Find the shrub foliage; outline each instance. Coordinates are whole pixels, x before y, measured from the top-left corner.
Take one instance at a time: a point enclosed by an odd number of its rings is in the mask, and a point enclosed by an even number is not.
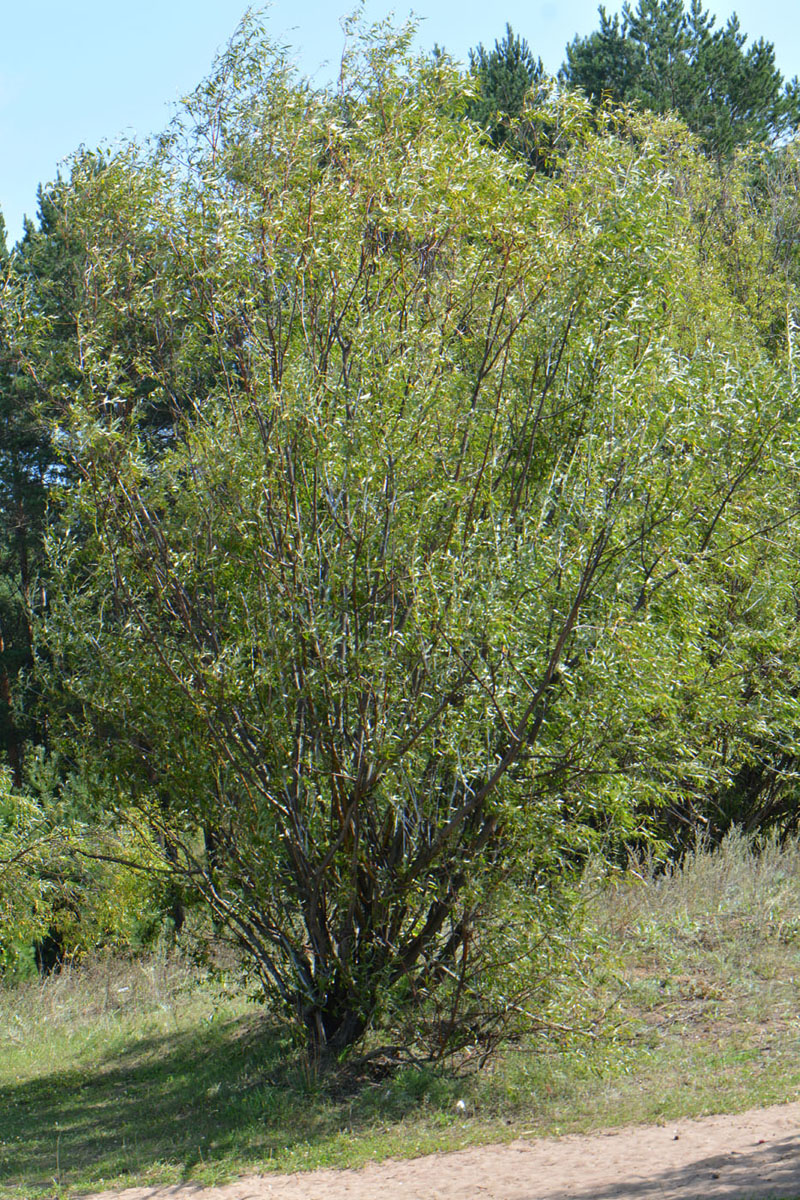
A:
[[[53,439],[63,458],[59,517],[49,536],[53,594],[38,636],[41,670],[50,677],[53,744],[96,783],[105,807],[155,835],[169,867],[241,945],[267,996],[278,999],[315,1046],[346,1049],[395,1005],[449,997],[438,1037],[454,1036],[481,963],[493,964],[492,1029],[507,999],[503,973],[552,945],[564,881],[589,850],[612,856],[652,834],[654,812],[668,799],[677,813],[732,778],[760,737],[780,738],[796,690],[794,392],[778,346],[767,347],[722,255],[709,252],[695,211],[711,168],[677,122],[595,114],[579,97],[552,95],[541,120],[560,133],[547,176],[531,172],[462,117],[463,81],[446,58],[413,59],[409,30],[362,30],[333,90],[312,91],[251,21],[155,148],[76,158],[61,193],[62,219],[81,269],[70,330],[58,343],[70,366],[48,382]],[[31,290],[11,283],[7,297],[17,355],[40,380],[52,361],[53,325]],[[513,948],[496,912],[501,901],[515,917]]]

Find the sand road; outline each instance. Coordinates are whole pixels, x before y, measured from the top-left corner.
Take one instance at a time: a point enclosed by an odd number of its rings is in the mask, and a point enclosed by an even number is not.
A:
[[[410,1160],[375,1163],[356,1170],[325,1170],[293,1175],[268,1174],[244,1178],[232,1184],[210,1188],[192,1184],[139,1188],[94,1195],[90,1200],[613,1200],[637,1200],[648,1196],[664,1200],[745,1200],[800,1197],[800,1102],[737,1114],[673,1122],[662,1126],[632,1127],[589,1136],[575,1135],[476,1148]]]

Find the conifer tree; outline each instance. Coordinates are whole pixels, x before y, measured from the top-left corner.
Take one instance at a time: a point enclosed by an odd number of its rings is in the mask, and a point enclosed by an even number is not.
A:
[[[37,390],[30,378],[20,372],[5,329],[0,322],[0,763],[9,766],[15,785],[21,786],[25,743],[32,730],[31,706],[21,692],[32,661],[31,612],[37,601],[34,592],[41,568],[41,539],[46,500],[46,482],[53,459],[49,435],[37,412]],[[55,261],[50,236],[49,199],[40,193],[41,226],[38,231],[30,223],[15,256],[6,249],[4,226],[0,225],[0,274],[22,276],[33,271],[48,279],[54,274]],[[36,264],[35,246],[49,248],[46,261]]]
[[[511,26],[507,24],[504,39],[496,41],[493,49],[487,50],[481,43],[470,52],[470,73],[477,87],[477,93],[466,111],[469,118],[488,130],[492,144],[497,148],[505,144],[517,154],[535,166],[543,166],[542,140],[530,122],[523,119],[526,103],[544,82],[544,68],[540,58],[535,58],[526,40],[515,34]]]
[[[657,113],[676,111],[701,139],[707,151],[715,158],[727,159],[738,146],[754,141],[776,141],[795,128],[800,120],[800,92],[796,78],[787,83],[776,66],[773,45],[760,38],[745,49],[747,40],[734,13],[722,28],[715,28],[715,18],[696,0],[686,9],[682,0],[639,0],[637,9],[625,3],[621,20],[599,7],[600,28],[585,38],[576,37],[569,47],[560,77],[568,84],[582,88],[593,101],[636,102]]]

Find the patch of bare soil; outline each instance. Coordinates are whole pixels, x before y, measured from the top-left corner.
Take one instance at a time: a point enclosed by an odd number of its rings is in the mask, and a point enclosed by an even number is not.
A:
[[[657,1197],[661,1200],[766,1200],[778,1197],[800,1197],[800,1102],[736,1114],[682,1120],[662,1126],[632,1127],[591,1136],[574,1135],[477,1148],[411,1160],[376,1163],[357,1170],[325,1170],[295,1175],[255,1175],[223,1187],[207,1188],[192,1184],[101,1193],[86,1200],[613,1200]]]

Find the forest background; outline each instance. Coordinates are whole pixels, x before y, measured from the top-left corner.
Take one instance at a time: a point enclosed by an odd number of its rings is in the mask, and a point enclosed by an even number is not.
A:
[[[798,749],[796,315],[800,94],[775,67],[773,48],[674,0],[646,0],[569,46],[557,81],[511,28],[462,67],[443,51],[416,53],[413,26],[353,24],[336,84],[312,87],[252,15],[158,140],[75,155],[3,261],[0,658],[4,776],[0,830],[1,955],[8,980],[105,945],[136,952],[166,938],[189,942],[211,962],[226,943],[257,992],[317,1054],[345,1053],[375,1030],[433,1056],[519,1034],[564,966],[576,882],[587,870],[623,871],[631,853],[678,860],[700,835],[717,841],[735,824],[754,834],[795,832]]]

